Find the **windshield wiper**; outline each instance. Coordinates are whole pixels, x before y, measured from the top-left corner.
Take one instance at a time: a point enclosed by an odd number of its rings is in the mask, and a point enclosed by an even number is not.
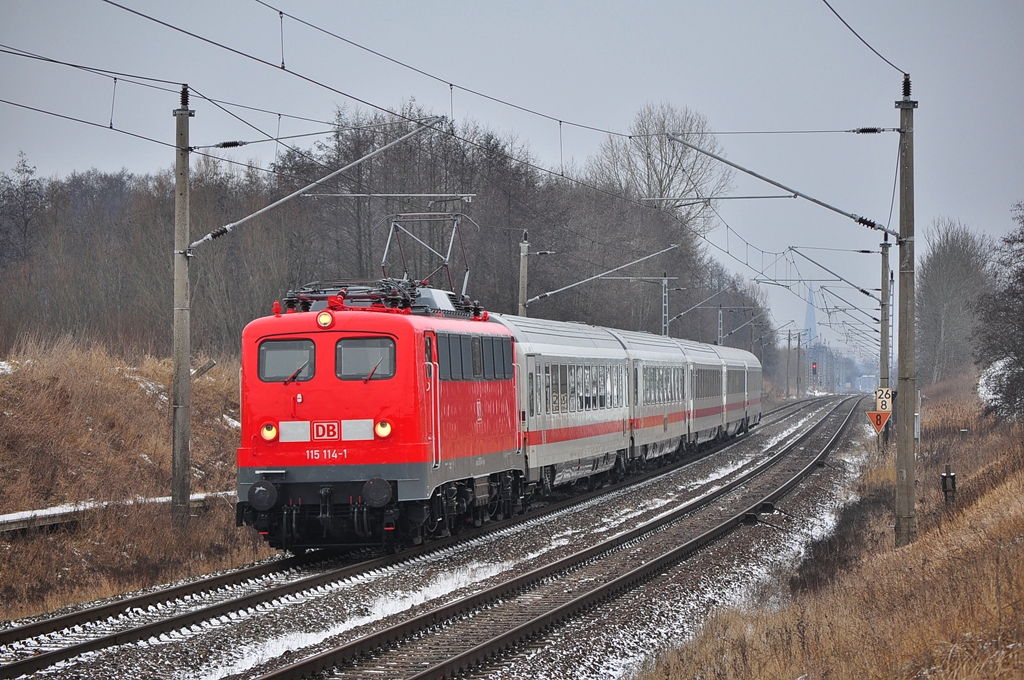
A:
[[[375,372],[382,362],[384,357],[382,355],[377,363],[370,372],[364,379],[364,383],[371,379]]]
[[[284,380],[283,385],[287,385],[287,384],[295,379],[298,375],[309,363],[309,358],[304,363],[297,368],[289,377]]]

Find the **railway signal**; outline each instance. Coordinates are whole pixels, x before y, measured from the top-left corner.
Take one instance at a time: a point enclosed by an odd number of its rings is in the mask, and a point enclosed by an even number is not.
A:
[[[872,425],[876,429],[876,433],[880,434],[891,414],[890,412],[868,411],[867,414],[868,418]]]

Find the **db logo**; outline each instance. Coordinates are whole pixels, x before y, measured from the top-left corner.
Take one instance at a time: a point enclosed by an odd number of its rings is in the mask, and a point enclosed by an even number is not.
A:
[[[338,440],[340,437],[340,423],[337,421],[316,421],[312,423],[313,430],[312,439],[317,441],[330,440]]]

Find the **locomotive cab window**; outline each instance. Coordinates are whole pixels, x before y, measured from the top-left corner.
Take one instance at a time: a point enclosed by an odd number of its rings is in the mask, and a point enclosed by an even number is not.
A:
[[[269,382],[304,382],[312,379],[315,372],[315,344],[309,340],[268,340],[260,344],[258,355],[258,373],[260,381]]]
[[[336,348],[336,376],[342,380],[385,380],[393,377],[395,373],[395,342],[389,338],[345,338],[338,341]]]

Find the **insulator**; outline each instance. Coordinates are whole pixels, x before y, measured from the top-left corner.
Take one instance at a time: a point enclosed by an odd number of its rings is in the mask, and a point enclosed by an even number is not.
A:
[[[181,91],[181,109],[185,110],[189,108],[189,95],[188,88],[187,84],[183,84]]]
[[[217,148],[234,148],[243,146],[247,143],[243,141],[229,141],[220,143],[214,146]]]
[[[904,74],[903,87],[903,96],[907,98],[911,97],[911,83],[909,74]]]

